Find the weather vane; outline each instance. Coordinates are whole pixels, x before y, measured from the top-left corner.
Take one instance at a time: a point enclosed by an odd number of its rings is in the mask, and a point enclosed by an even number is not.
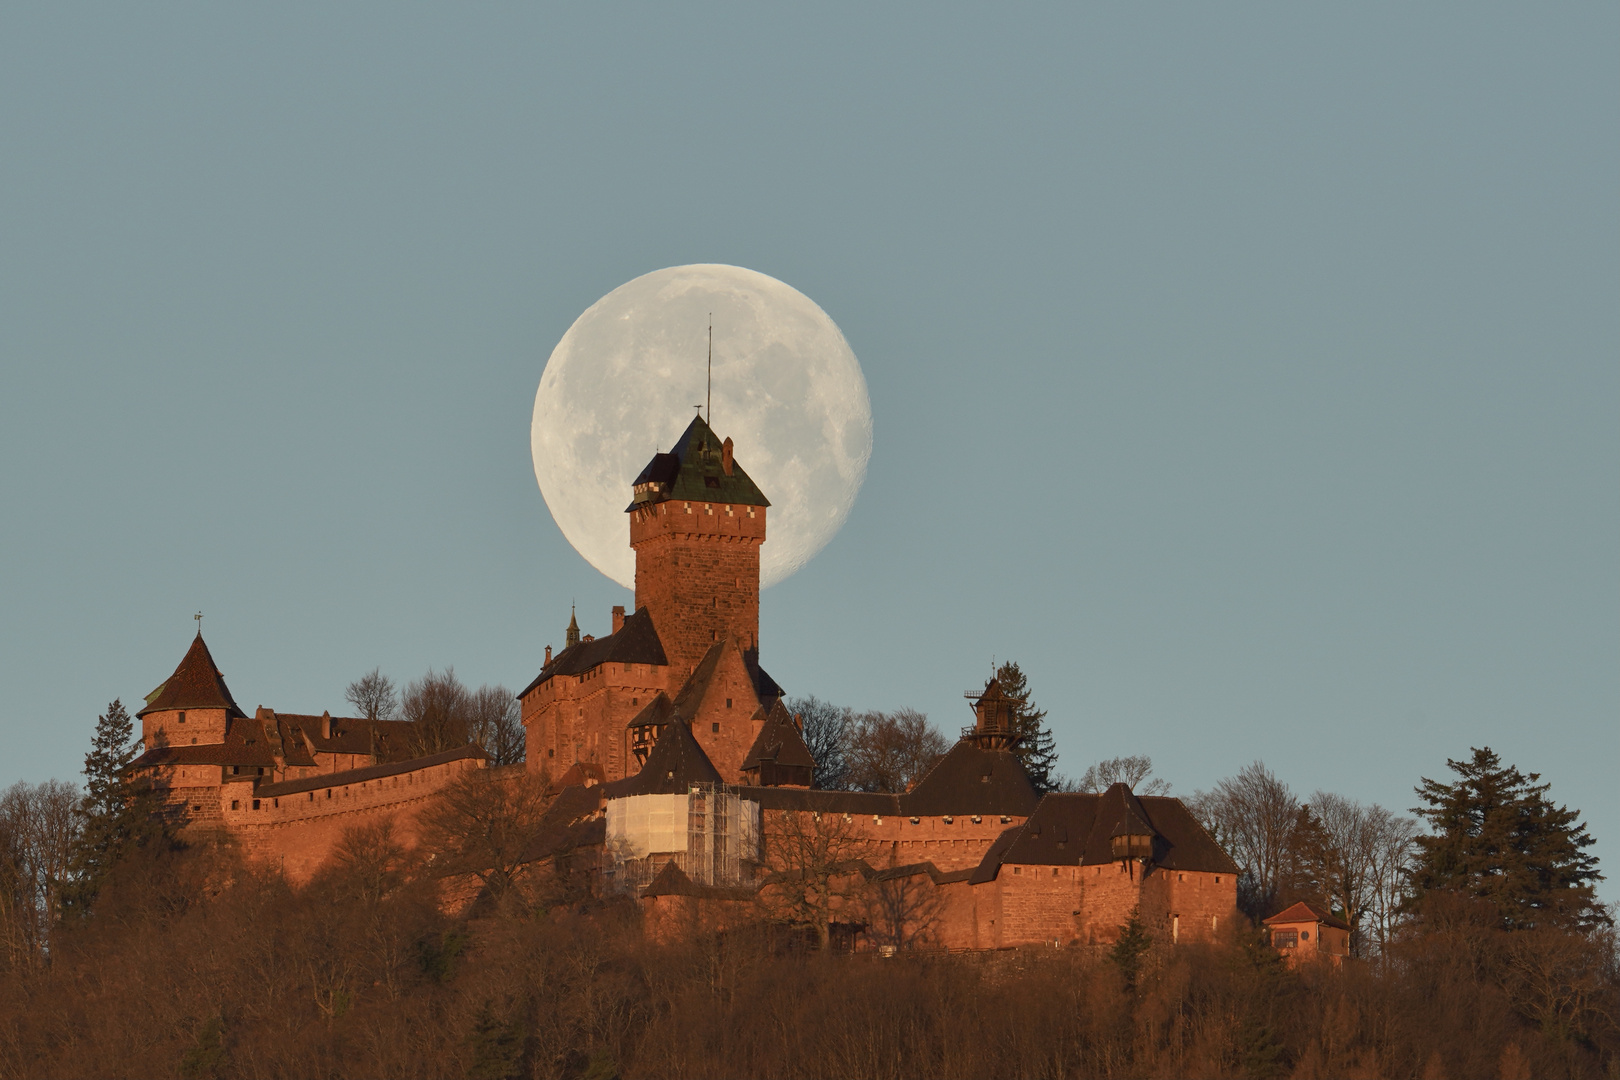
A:
[[[200,628],[203,615],[199,610],[193,617],[197,624],[197,633],[200,637]]]

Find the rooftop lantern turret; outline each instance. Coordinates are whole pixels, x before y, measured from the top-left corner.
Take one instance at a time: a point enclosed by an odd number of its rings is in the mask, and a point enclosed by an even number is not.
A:
[[[996,750],[1010,749],[1017,744],[1021,736],[1016,724],[1016,707],[1024,702],[1006,695],[997,679],[991,678],[981,692],[968,691],[964,696],[971,701],[976,720],[974,727],[963,730],[963,738],[975,741],[981,749]]]

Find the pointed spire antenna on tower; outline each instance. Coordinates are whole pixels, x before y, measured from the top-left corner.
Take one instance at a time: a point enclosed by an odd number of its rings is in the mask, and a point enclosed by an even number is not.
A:
[[[713,342],[713,312],[709,313],[707,374],[705,420],[712,428],[712,364]]]

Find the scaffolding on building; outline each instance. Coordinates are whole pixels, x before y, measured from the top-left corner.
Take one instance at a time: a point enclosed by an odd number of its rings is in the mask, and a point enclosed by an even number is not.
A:
[[[692,784],[683,796],[634,796],[608,802],[608,857],[605,878],[610,890],[625,891],[646,887],[672,861],[696,885],[729,887],[743,885],[759,855],[759,805],[752,800],[742,799],[730,785],[711,783]],[[676,807],[684,802],[685,834],[675,827]],[[684,839],[684,849],[676,849],[676,844]]]

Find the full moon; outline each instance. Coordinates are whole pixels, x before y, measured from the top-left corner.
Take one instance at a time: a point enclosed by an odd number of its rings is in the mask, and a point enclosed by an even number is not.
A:
[[[734,441],[736,460],[771,502],[767,539],[761,549],[762,588],[790,577],[827,544],[846,521],[863,480],[873,444],[870,403],[861,367],[838,327],[821,308],[799,291],[763,273],[729,265],[703,264],[668,268],[638,277],[607,294],[578,317],[553,350],[538,385],[531,428],[532,461],[542,496],[564,536],[597,570],[629,589],[635,581],[625,513],[632,481],[656,452],[669,450],[705,399],[710,315],[713,325],[712,428]]]

